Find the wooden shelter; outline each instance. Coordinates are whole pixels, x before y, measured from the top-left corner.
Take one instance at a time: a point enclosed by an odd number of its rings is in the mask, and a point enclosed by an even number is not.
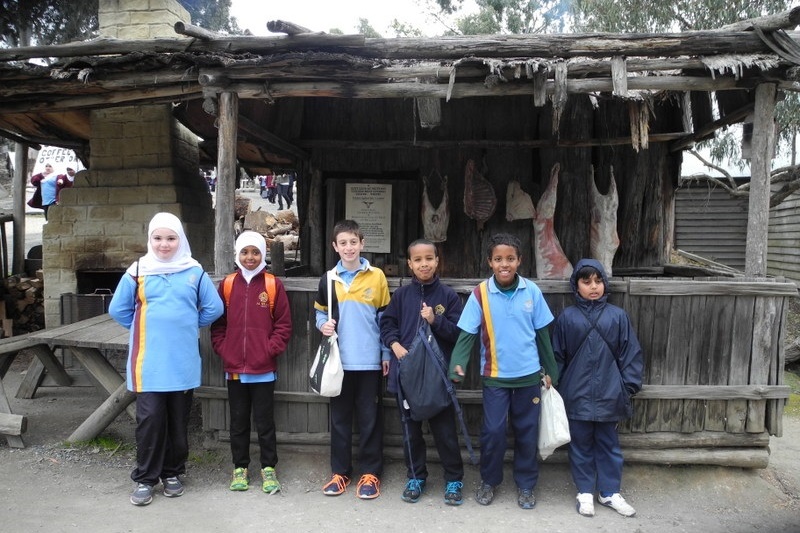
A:
[[[329,235],[334,222],[348,214],[355,184],[378,190],[385,209],[378,223],[385,248],[366,256],[389,273],[393,288],[405,277],[405,245],[423,234],[422,208],[449,202],[449,226],[441,246],[442,275],[464,295],[489,271],[484,258],[487,237],[499,231],[517,234],[523,243],[522,275],[535,276],[533,223],[528,219],[508,220],[506,194],[511,181],[537,202],[546,189],[555,163],[561,167],[553,228],[571,262],[589,254],[591,178],[604,195],[615,179],[620,199],[616,226],[621,243],[614,260],[613,300],[631,313],[647,354],[645,389],[636,399],[635,415],[623,440],[630,460],[676,463],[696,462],[766,466],[769,435],[780,435],[784,398],[782,340],[787,298],[796,296],[795,285],[766,279],[768,172],[774,143],[773,110],[780,91],[797,89],[799,33],[788,31],[800,21],[800,7],[786,13],[717,30],[666,34],[589,34],[501,35],[423,39],[372,39],[359,35],[325,35],[276,20],[267,25],[278,37],[222,37],[178,21],[178,37],[127,41],[108,39],[54,46],[0,49],[0,134],[27,145],[44,143],[69,146],[93,161],[90,114],[98,109],[170,103],[174,118],[201,138],[200,158],[218,166],[214,258],[219,276],[230,262],[236,173],[239,165],[255,173],[277,167],[297,170],[302,266],[287,280],[296,332],[283,360],[276,415],[282,441],[325,442],[327,429],[327,402],[309,392],[306,374],[318,337],[312,307],[318,276],[334,262]],[[662,278],[672,239],[672,206],[683,149],[748,116],[755,125],[745,280]],[[227,429],[224,383],[218,362],[205,341],[204,425],[224,439]],[[480,223],[465,213],[465,173],[471,160],[497,198],[494,212]],[[461,392],[474,435],[480,419],[480,380],[472,374]],[[545,280],[539,281],[555,314],[571,302],[568,285],[564,280]],[[387,401],[387,444],[399,443],[400,431],[391,401]],[[44,56],[58,61],[46,67],[26,61]]]

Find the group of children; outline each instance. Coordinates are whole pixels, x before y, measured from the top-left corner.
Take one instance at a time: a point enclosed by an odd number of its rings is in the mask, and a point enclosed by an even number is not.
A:
[[[537,448],[541,387],[558,386],[566,406],[572,440],[568,448],[571,473],[578,492],[575,504],[580,515],[593,516],[595,501],[629,517],[636,513],[620,494],[622,459],[616,425],[631,415],[631,396],[641,389],[643,362],[641,349],[626,312],[608,302],[609,284],[600,262],[589,259],[579,261],[570,280],[577,301],[555,320],[537,284],[516,273],[521,263],[521,244],[512,234],[497,234],[488,241],[487,260],[493,275],[473,290],[463,307],[459,296],[439,279],[437,246],[425,239],[416,240],[408,246],[408,265],[413,275],[411,283],[397,288],[391,299],[385,274],[362,257],[364,236],[355,220],[342,220],[334,226],[332,246],[340,257],[335,267],[321,277],[315,304],[316,326],[325,337],[337,333],[344,374],[341,394],[330,399],[330,477],[321,490],[327,496],[342,495],[355,477],[352,448],[354,420],[359,430],[357,498],[372,499],[379,497],[383,467],[382,380],[404,410],[397,371],[425,321],[449,363],[448,378],[461,383],[476,341],[480,341],[480,375],[483,386],[480,481],[474,497],[479,504],[490,505],[502,480],[508,425],[514,437],[513,476],[521,509],[533,509],[538,472]],[[200,385],[200,359],[196,341],[198,328],[211,325],[212,345],[223,362],[228,392],[233,470],[230,491],[248,490],[251,413],[259,441],[262,491],[273,494],[281,489],[275,471],[277,457],[273,406],[278,357],[285,351],[292,333],[291,313],[283,283],[266,271],[264,238],[256,232],[245,232],[235,241],[237,272],[226,277],[216,289],[194,259],[178,218],[161,212],[150,222],[147,254],[129,268],[114,295],[108,312],[132,332],[127,369],[128,388],[137,394],[137,465],[131,476],[136,485],[130,501],[135,505],[149,505],[156,485],[161,481],[165,497],[180,496],[188,451],[188,417],[193,388]],[[456,426],[454,404],[427,420],[444,471],[444,503],[462,505],[464,469]],[[404,452],[408,480],[400,498],[412,503],[421,499],[428,479],[423,423],[402,416],[406,429]],[[328,276],[332,277],[333,294],[328,295]]]

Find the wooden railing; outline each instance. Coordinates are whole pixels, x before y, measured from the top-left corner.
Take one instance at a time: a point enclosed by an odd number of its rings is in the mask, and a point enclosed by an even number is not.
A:
[[[729,279],[712,280],[653,278],[612,280],[610,301],[629,312],[645,354],[644,388],[634,399],[634,417],[619,427],[624,447],[636,450],[626,454],[626,460],[666,463],[704,463],[759,467],[767,466],[769,435],[781,436],[783,406],[790,390],[783,382],[783,333],[788,299],[798,295],[795,284],[766,280],[744,281]],[[286,278],[295,331],[287,351],[281,358],[276,397],[276,421],[281,441],[318,444],[326,442],[328,429],[328,401],[309,391],[307,373],[320,337],[314,322],[313,306],[319,278]],[[222,367],[205,340],[203,349],[204,363],[203,387],[196,393],[202,398],[204,427],[224,440],[228,436],[226,394]],[[458,393],[471,435],[478,436],[482,416],[481,385],[476,364],[472,364]],[[537,281],[555,316],[575,301],[567,281]],[[384,397],[386,445],[399,444],[402,432],[393,397]],[[444,280],[465,299],[480,280]],[[404,281],[390,278],[391,290]]]

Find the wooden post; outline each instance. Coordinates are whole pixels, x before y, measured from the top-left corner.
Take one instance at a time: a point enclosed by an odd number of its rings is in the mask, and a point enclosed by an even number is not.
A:
[[[217,170],[215,238],[214,271],[218,276],[227,273],[234,248],[234,206],[236,183],[236,176],[238,113],[238,95],[234,92],[221,92],[219,97],[218,159]]]
[[[73,432],[67,440],[70,443],[88,441],[96,437],[124,410],[136,399],[136,394],[127,390],[125,383],[122,383],[113,394],[112,394]]]
[[[308,194],[307,214],[306,218],[307,222],[308,238],[304,237],[303,253],[309,253],[302,258],[308,257],[308,263],[311,268],[311,275],[320,276],[325,269],[325,250],[328,244],[325,233],[324,206],[324,187],[321,172],[309,166],[311,182]]]
[[[272,242],[270,247],[271,273],[277,276],[285,276],[286,272],[285,267],[284,244],[283,242],[276,240]]]
[[[12,273],[20,273],[24,272],[25,266],[25,215],[26,195],[27,173],[27,146],[20,143],[16,143],[15,148],[15,168],[13,180],[13,221],[12,225],[13,241],[13,250]]]
[[[764,83],[756,86],[752,154],[750,163],[751,173],[747,234],[745,256],[745,276],[750,277],[766,277],[767,267],[769,207],[771,162],[773,157],[775,132],[774,117],[776,97],[776,85]]]

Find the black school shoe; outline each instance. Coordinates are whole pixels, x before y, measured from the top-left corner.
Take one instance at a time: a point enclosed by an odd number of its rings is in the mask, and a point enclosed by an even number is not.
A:
[[[526,489],[518,488],[518,504],[520,508],[528,510],[534,508],[535,504],[535,498],[533,494],[533,489]]]
[[[476,492],[476,500],[479,504],[483,505],[487,505],[491,504],[494,498],[494,487],[491,485],[481,480],[480,486],[478,488]]]

